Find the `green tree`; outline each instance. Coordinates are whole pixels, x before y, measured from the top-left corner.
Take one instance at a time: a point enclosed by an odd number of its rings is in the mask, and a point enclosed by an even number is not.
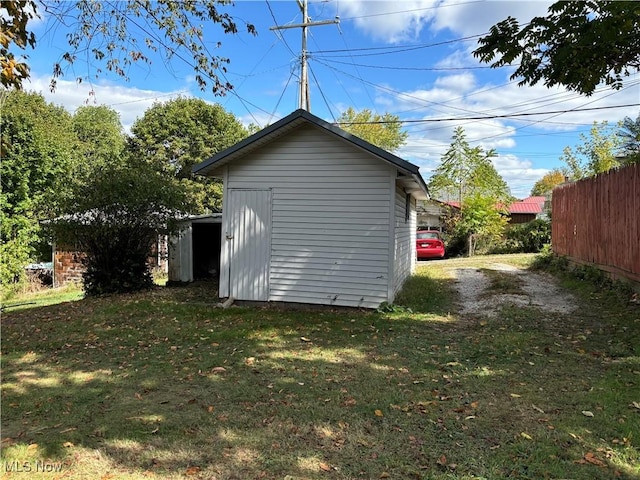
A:
[[[534,18],[522,27],[516,18],[509,17],[490,28],[489,34],[479,39],[480,46],[472,53],[482,62],[491,64],[492,68],[518,64],[510,79],[521,79],[519,85],[533,85],[541,81],[547,86],[563,85],[570,90],[590,96],[601,81],[615,89],[623,88],[623,78],[640,69],[640,2],[628,1],[557,1],[549,7],[547,16]]]
[[[78,109],[73,116],[73,129],[79,141],[79,149],[83,160],[79,166],[79,174],[84,173],[83,177],[93,175],[96,171],[109,165],[121,163],[126,142],[119,116],[116,111],[106,106],[83,106]]]
[[[567,171],[571,179],[575,180],[603,173],[613,168],[620,166],[620,161],[616,156],[620,143],[620,139],[615,128],[610,127],[605,120],[604,122],[595,122],[591,128],[589,136],[580,133],[581,144],[577,145],[574,149],[570,147],[565,147],[561,160],[565,162],[567,166]]]
[[[185,186],[190,190],[197,213],[220,209],[221,187],[219,182],[205,177],[194,177],[191,170],[194,165],[231,146],[248,136],[248,132],[233,114],[226,111],[218,104],[210,104],[200,99],[180,97],[164,103],[156,103],[139,119],[133,124],[128,149],[134,157],[142,158],[168,177],[181,179]]]
[[[466,139],[466,135],[462,127],[457,127],[454,132],[451,145],[443,156],[440,164],[435,170],[429,181],[429,188],[433,196],[448,201],[455,200],[461,204],[468,198],[477,194],[493,198],[497,202],[507,202],[510,198],[509,188],[504,180],[498,173],[491,162],[491,158],[495,157],[496,153],[492,150],[486,152],[479,146],[471,147]]]
[[[23,280],[23,267],[29,262],[46,258],[47,243],[38,221],[58,214],[60,204],[70,196],[70,179],[77,163],[76,148],[76,138],[73,131],[71,117],[63,108],[47,103],[40,94],[11,91],[6,94],[0,119],[1,149],[0,175],[1,181],[0,202],[0,280],[5,287]]]
[[[491,196],[484,196],[478,193],[475,193],[465,199],[461,206],[460,217],[454,228],[454,235],[467,239],[467,252],[470,257],[475,254],[479,245],[483,243],[488,247],[500,239],[508,222],[508,218],[505,209],[495,202]]]
[[[627,165],[638,163],[640,163],[640,113],[635,120],[634,120],[629,117],[625,117],[621,123],[618,134],[621,142],[620,147],[620,160],[622,164]]]
[[[177,219],[190,208],[184,186],[175,179],[169,179],[145,162],[129,158],[127,162],[121,165],[116,164],[103,167],[100,175],[95,175],[90,181],[77,184],[76,190],[65,208],[66,214],[54,221],[53,230],[57,241],[74,244],[85,254],[84,262],[83,285],[86,296],[128,292],[150,288],[153,284],[148,258],[160,235],[175,233],[178,228]]]
[[[353,108],[349,107],[337,120],[338,125],[344,130],[352,134],[365,140],[370,143],[390,152],[396,152],[401,146],[405,144],[408,137],[408,133],[401,130],[402,125],[398,116],[387,113],[383,115],[375,114],[370,110],[366,109],[356,112]]]
[[[35,48],[37,40],[32,31],[31,23],[43,13],[50,25],[49,30],[70,26],[66,38],[67,45],[60,57],[54,64],[51,88],[55,88],[57,78],[62,77],[66,68],[74,65],[79,57],[88,58],[88,63],[96,70],[87,72],[86,76],[100,75],[105,69],[127,79],[127,72],[134,63],[151,64],[150,54],[161,53],[166,63],[176,57],[192,66],[195,73],[195,79],[203,90],[209,86],[214,94],[223,94],[233,87],[225,80],[224,73],[228,58],[211,54],[212,50],[204,39],[205,29],[209,32],[213,25],[218,25],[224,34],[234,34],[239,31],[234,17],[220,8],[226,3],[219,0],[209,0],[182,2],[167,0],[144,2],[133,0],[114,2],[104,2],[97,0],[77,0],[73,2],[38,0],[1,1],[0,29],[0,82],[7,87],[21,88],[23,82],[29,75],[27,47]],[[255,27],[247,22],[246,29],[250,34],[256,35]],[[139,42],[134,39],[139,33],[141,37]],[[17,61],[21,57],[27,61]]]
[[[559,185],[565,182],[565,175],[563,171],[559,169],[553,169],[536,182],[533,187],[531,191],[531,196],[545,196],[551,193],[554,188]]]
[[[432,196],[447,200],[457,200],[461,207],[460,212],[453,212],[454,217],[445,221],[450,227],[452,243],[466,243],[467,254],[473,255],[479,243],[484,242],[491,243],[500,236],[506,224],[505,207],[512,199],[506,183],[496,170],[491,161],[495,154],[493,150],[486,152],[479,146],[473,147],[468,144],[463,127],[455,128],[450,147],[443,156],[441,164],[437,167],[429,182],[429,186]]]

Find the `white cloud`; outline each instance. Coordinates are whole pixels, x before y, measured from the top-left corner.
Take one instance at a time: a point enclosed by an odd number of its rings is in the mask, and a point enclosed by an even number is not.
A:
[[[137,118],[142,116],[146,110],[152,106],[155,101],[167,101],[180,95],[190,95],[186,90],[163,92],[116,85],[105,83],[78,83],[66,80],[58,80],[55,92],[51,92],[49,88],[50,77],[33,75],[29,83],[25,84],[25,90],[41,93],[49,102],[62,106],[68,111],[72,113],[78,108],[84,105],[106,105],[113,108],[120,116],[121,122],[126,132],[130,131],[131,126]]]
[[[436,11],[433,7],[437,5],[437,0],[415,0],[399,2],[395,1],[349,0],[342,0],[339,5],[342,21],[348,21],[353,20],[357,28],[361,30],[374,39],[392,43],[416,39],[422,30],[433,17]]]
[[[435,30],[447,29],[465,36],[476,35],[486,33],[491,26],[510,16],[519,20],[521,24],[529,22],[533,17],[546,15],[548,8],[553,2],[547,1],[495,1],[473,2],[462,2],[458,0],[444,0],[436,11],[432,26]]]

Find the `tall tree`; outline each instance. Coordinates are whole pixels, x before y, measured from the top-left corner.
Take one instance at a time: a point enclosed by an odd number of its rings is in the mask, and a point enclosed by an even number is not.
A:
[[[534,185],[531,191],[531,196],[544,196],[550,194],[555,187],[565,182],[565,175],[563,171],[559,169],[553,169],[537,181]]]
[[[473,255],[480,239],[484,239],[490,242],[497,238],[502,232],[506,223],[505,206],[510,203],[511,197],[508,186],[492,164],[491,159],[496,153],[492,150],[485,152],[480,146],[472,147],[468,144],[463,127],[455,128],[450,147],[443,156],[441,164],[437,167],[429,182],[429,188],[433,196],[448,200],[457,200],[461,208],[460,212],[453,212],[454,218],[446,223],[452,225],[451,234],[455,239],[466,241],[468,254]]]
[[[208,87],[216,94],[223,94],[233,87],[225,80],[224,73],[229,59],[212,53],[205,40],[205,24],[208,34],[212,25],[218,25],[224,34],[234,34],[238,32],[237,21],[224,9],[225,1],[209,0],[181,2],[166,0],[147,2],[132,0],[113,2],[104,2],[97,0],[78,0],[71,2],[55,0],[19,0],[0,2],[0,82],[3,86],[21,88],[23,82],[29,75],[27,47],[35,48],[37,40],[32,30],[32,22],[42,15],[51,24],[50,31],[71,26],[66,36],[67,46],[54,64],[51,88],[55,88],[57,78],[62,77],[66,68],[74,65],[78,57],[90,57],[89,65],[95,66],[95,71],[87,71],[86,76],[99,75],[104,69],[126,78],[130,66],[135,63],[151,63],[150,56],[159,51],[167,62],[176,57],[186,61],[194,68],[195,79],[203,90]],[[251,34],[257,34],[254,26],[247,23],[246,30]],[[135,40],[137,33],[142,37],[139,42]]]
[[[372,144],[390,152],[396,152],[401,146],[405,144],[408,137],[408,133],[401,130],[402,125],[398,116],[387,113],[383,115],[375,114],[370,110],[366,109],[356,112],[353,108],[349,107],[337,120],[338,125],[344,130],[367,141]]]
[[[435,170],[429,182],[429,188],[433,195],[445,200],[454,200],[462,204],[465,199],[477,194],[493,198],[497,202],[506,202],[510,196],[509,188],[504,180],[498,173],[491,162],[491,158],[495,157],[496,153],[492,150],[486,152],[479,146],[471,147],[466,139],[466,135],[462,127],[457,127],[454,132],[451,145],[443,156],[440,164]]]
[[[73,129],[79,141],[79,146],[83,161],[79,166],[80,173],[84,172],[84,178],[109,165],[121,163],[126,141],[118,112],[106,106],[82,106],[75,113],[73,117]]]
[[[616,130],[608,125],[608,122],[604,121],[599,123],[595,121],[591,128],[589,136],[580,133],[581,144],[577,145],[574,149],[570,147],[565,147],[561,159],[566,163],[568,172],[572,180],[577,180],[585,177],[592,176],[605,172],[613,168],[620,166],[620,160],[616,157],[616,153],[620,145],[620,139]]]
[[[635,120],[634,120],[629,117],[625,117],[621,123],[618,133],[621,142],[620,147],[620,160],[622,164],[627,165],[638,163],[640,163],[640,113]]]
[[[1,148],[0,176],[1,180],[0,199],[0,281],[7,286],[22,279],[24,266],[31,261],[38,260],[39,249],[47,246],[38,221],[57,214],[60,204],[70,196],[71,179],[77,162],[77,142],[73,131],[71,116],[62,108],[46,102],[41,94],[12,91],[7,93],[0,118]]]
[[[139,119],[132,126],[132,134],[128,147],[131,154],[145,160],[167,176],[182,179],[184,184],[191,190],[198,212],[219,209],[221,196],[220,183],[204,177],[194,177],[191,172],[194,165],[227,148],[248,136],[248,132],[233,114],[226,111],[218,104],[210,104],[200,99],[180,97],[163,103],[156,103]]]
[[[640,2],[628,1],[562,1],[556,2],[549,6],[547,17],[536,17],[522,26],[516,18],[509,17],[490,28],[489,34],[479,39],[480,46],[472,53],[482,62],[491,64],[492,68],[518,64],[510,79],[521,79],[518,85],[533,85],[541,81],[547,86],[563,85],[570,90],[590,96],[602,80],[616,90],[623,87],[623,79],[640,69]]]

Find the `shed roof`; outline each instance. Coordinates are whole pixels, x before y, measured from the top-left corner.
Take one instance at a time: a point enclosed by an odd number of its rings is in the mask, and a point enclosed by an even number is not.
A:
[[[419,167],[348,132],[336,126],[325,121],[305,110],[299,109],[271,125],[261,130],[223,151],[193,167],[193,174],[209,175],[218,168],[263,146],[275,139],[286,134],[304,123],[308,123],[342,139],[363,150],[394,166],[407,178],[402,182],[407,191],[411,191],[418,199],[428,199],[428,187],[419,172]]]

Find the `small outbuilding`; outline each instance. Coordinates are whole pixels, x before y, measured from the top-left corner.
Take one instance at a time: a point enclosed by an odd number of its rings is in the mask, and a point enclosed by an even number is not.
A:
[[[191,215],[181,220],[178,233],[169,239],[168,252],[168,282],[173,283],[183,283],[206,279],[217,280],[220,266],[221,220],[222,214],[218,213],[213,214]]]
[[[290,302],[357,307],[376,308],[383,302],[392,303],[405,281],[416,268],[416,201],[428,199],[427,187],[416,166],[355,136],[303,110],[297,111],[194,167],[194,173],[222,179],[224,187],[221,233],[219,297],[250,301]]]

